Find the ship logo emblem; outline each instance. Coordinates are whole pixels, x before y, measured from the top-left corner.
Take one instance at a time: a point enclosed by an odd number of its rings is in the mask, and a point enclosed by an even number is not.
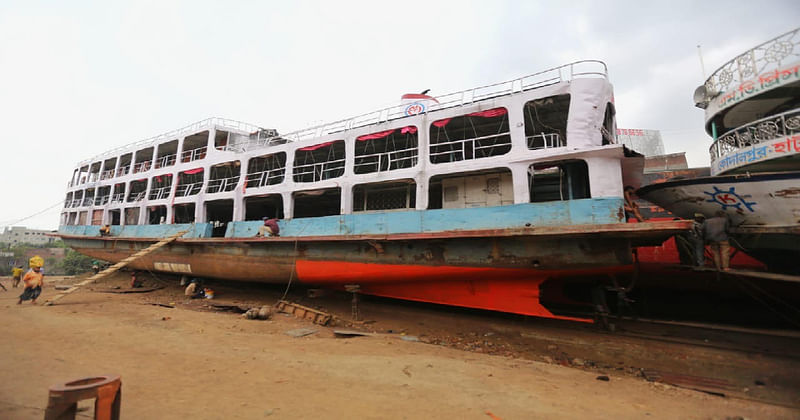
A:
[[[708,195],[710,199],[706,200],[706,202],[716,203],[722,206],[722,210],[726,210],[730,207],[743,212],[743,207],[752,212],[754,212],[753,206],[757,204],[756,202],[748,202],[746,199],[751,197],[751,195],[740,195],[736,193],[734,186],[727,190],[720,190],[718,187],[714,186],[714,192],[704,192],[704,194]]]
[[[411,116],[419,114],[425,112],[426,108],[424,103],[419,102],[415,102],[410,104],[405,108],[404,112],[406,116]]]

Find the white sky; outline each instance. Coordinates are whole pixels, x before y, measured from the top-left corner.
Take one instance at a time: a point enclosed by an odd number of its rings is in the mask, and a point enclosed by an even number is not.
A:
[[[91,1],[45,2],[0,0],[0,181],[0,226],[7,225],[62,201],[74,164],[109,149],[168,131],[211,116],[228,117],[284,132],[396,104],[401,94],[431,89],[432,96],[514,78],[579,59],[605,60],[615,91],[619,127],[661,129],[667,153],[686,151],[690,166],[707,166],[710,139],[702,130],[703,112],[692,105],[692,90],[703,82],[696,46],[702,44],[707,73],[749,48],[796,27],[800,21],[800,8],[796,1],[773,1],[761,4],[741,1],[589,2],[500,1],[394,2],[137,1],[133,2]],[[46,230],[58,227],[59,207],[17,224]]]

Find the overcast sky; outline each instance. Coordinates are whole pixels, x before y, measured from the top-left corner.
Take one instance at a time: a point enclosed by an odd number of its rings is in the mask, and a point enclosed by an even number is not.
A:
[[[703,82],[696,46],[702,44],[707,73],[749,48],[796,27],[800,21],[800,7],[796,1],[746,2],[742,1],[662,2],[569,1],[567,6],[541,1],[308,2],[220,1],[45,2],[0,0],[0,119],[2,130],[0,227],[9,224],[62,201],[74,164],[108,149],[168,131],[211,116],[231,118],[284,132],[396,104],[401,94],[430,88],[432,96],[513,78],[580,59],[605,60],[615,89],[618,127],[661,129],[667,153],[686,151],[690,166],[707,166],[710,140],[702,130],[703,113],[691,103],[692,90]],[[55,230],[60,209],[56,207],[17,225]]]

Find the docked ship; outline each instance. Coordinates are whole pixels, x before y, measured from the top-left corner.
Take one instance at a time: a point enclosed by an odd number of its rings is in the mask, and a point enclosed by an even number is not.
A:
[[[180,239],[130,264],[132,268],[221,279],[285,284],[291,279],[302,284],[334,288],[357,285],[360,293],[410,300],[554,318],[576,319],[556,314],[542,304],[543,283],[576,278],[606,279],[606,275],[632,271],[633,247],[659,244],[666,238],[688,229],[688,221],[625,223],[623,186],[640,186],[644,158],[616,143],[613,92],[604,62],[587,60],[571,63],[520,78],[435,97],[421,94],[404,95],[399,105],[286,134],[237,121],[212,118],[155,137],[119,147],[77,164],[68,185],[58,233],[70,247],[92,257],[117,263],[167,236],[186,231]],[[279,219],[280,237],[255,237],[264,217]],[[99,227],[111,224],[111,236],[100,236]]]
[[[800,135],[800,27],[781,35],[740,54],[717,69],[694,93],[695,106],[705,110],[705,129],[713,140],[710,150],[710,176],[673,180],[644,187],[637,192],[640,196],[686,219],[699,212],[711,217],[720,210],[725,212],[733,224],[733,244],[768,265],[772,271],[797,272],[796,258],[800,253]]]

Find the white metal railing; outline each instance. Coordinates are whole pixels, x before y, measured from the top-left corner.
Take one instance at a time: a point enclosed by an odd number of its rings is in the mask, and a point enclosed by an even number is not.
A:
[[[209,180],[206,191],[208,193],[226,192],[235,189],[239,181],[240,176],[236,175],[238,176],[218,179],[213,179]]]
[[[183,151],[181,155],[181,162],[185,163],[205,158],[207,149],[207,146],[197,148]]]
[[[122,166],[119,168],[118,168],[116,176],[121,176],[126,175],[129,173],[131,166],[129,165],[125,165],[127,166]]]
[[[87,197],[82,200],[81,206],[83,207],[87,207],[92,206],[94,201],[93,197]]]
[[[197,194],[201,191],[203,183],[202,181],[194,183],[186,184],[178,184],[177,187],[175,197],[184,197]]]
[[[731,152],[760,143],[791,135],[800,134],[800,107],[792,110],[779,114],[761,119],[728,131],[718,138],[709,148],[709,152],[712,160],[715,160]]]
[[[113,195],[110,201],[110,203],[120,203],[124,202],[124,193],[118,193]]]
[[[418,158],[418,148],[415,146],[404,149],[401,149],[393,151],[369,154],[359,155],[355,156],[354,167],[355,173],[359,174],[385,171],[412,167],[416,165]],[[385,162],[385,166],[381,164]]]
[[[166,132],[149,138],[134,142],[112,149],[90,159],[87,159],[79,163],[79,166],[98,160],[103,156],[111,155],[137,148],[155,145],[166,140],[171,140],[212,128],[221,128],[227,130],[237,130],[243,132],[253,133],[263,129],[257,126],[236,120],[216,117],[212,117],[199,121],[195,122],[184,127]]]
[[[451,155],[449,160],[435,162],[438,163],[443,163],[463,160],[467,159],[467,155],[472,157],[468,159],[475,159],[493,156],[490,150],[496,147],[507,147],[509,150],[499,154],[504,154],[510,151],[511,142],[508,131],[504,133],[496,134],[467,139],[435,143],[430,143],[430,155],[433,162],[435,157]],[[480,141],[508,136],[508,140],[502,142],[489,145],[482,145]],[[478,152],[482,152],[487,149],[489,152],[489,156],[478,156]]]
[[[439,103],[431,106],[426,112],[472,104],[477,101],[493,97],[516,94],[527,90],[580,78],[607,78],[607,66],[600,60],[580,60],[511,80],[473,88],[436,97]],[[402,104],[328,123],[316,125],[291,132],[287,134],[261,137],[261,134],[255,139],[229,147],[222,147],[226,150],[241,152],[255,148],[314,138],[362,126],[406,117],[405,110],[408,105]],[[215,127],[242,132],[254,133],[270,133],[271,131],[254,125],[234,120],[214,117],[206,119],[153,137],[116,148],[90,159],[80,162],[79,167],[103,157],[138,148],[154,145],[161,142]]]
[[[167,198],[170,196],[171,186],[163,186],[165,187],[153,188],[150,192],[148,198],[151,200],[157,200]]]
[[[542,133],[526,137],[528,149],[535,150],[562,147],[566,146],[558,133]]]
[[[285,168],[275,169],[257,172],[247,174],[246,181],[246,186],[250,188],[254,188],[281,183],[285,176]]]
[[[128,198],[128,202],[137,202],[141,201],[145,198],[146,194],[146,191],[140,191],[142,192],[131,193]]]
[[[800,27],[765,42],[743,53],[719,67],[705,82],[705,87],[712,95],[725,92],[734,87],[765,72],[779,69],[784,65],[792,63],[798,59],[798,55],[796,51],[800,50]]]
[[[88,178],[88,182],[91,183],[95,182],[99,180],[99,173],[97,172],[93,172],[92,174],[91,172]]]
[[[100,177],[101,180],[109,179],[114,177],[114,174],[115,170],[113,169],[109,169],[111,170],[107,170],[103,171]]]
[[[103,196],[95,197],[94,201],[94,205],[97,206],[104,205],[108,203],[110,199],[110,195],[105,195]]]
[[[155,167],[156,169],[168,166],[175,164],[177,154],[171,154],[158,158],[155,163]]]
[[[70,203],[70,207],[75,208],[75,207],[79,207],[82,201],[81,199],[73,199]]]
[[[151,165],[151,160],[141,162],[137,163],[133,166],[133,173],[145,172],[149,170]]]
[[[345,159],[339,159],[330,161],[310,164],[298,165],[294,166],[293,178],[295,182],[313,182],[333,178],[340,176],[344,173],[345,163]],[[308,180],[304,179],[310,174],[312,179]]]

